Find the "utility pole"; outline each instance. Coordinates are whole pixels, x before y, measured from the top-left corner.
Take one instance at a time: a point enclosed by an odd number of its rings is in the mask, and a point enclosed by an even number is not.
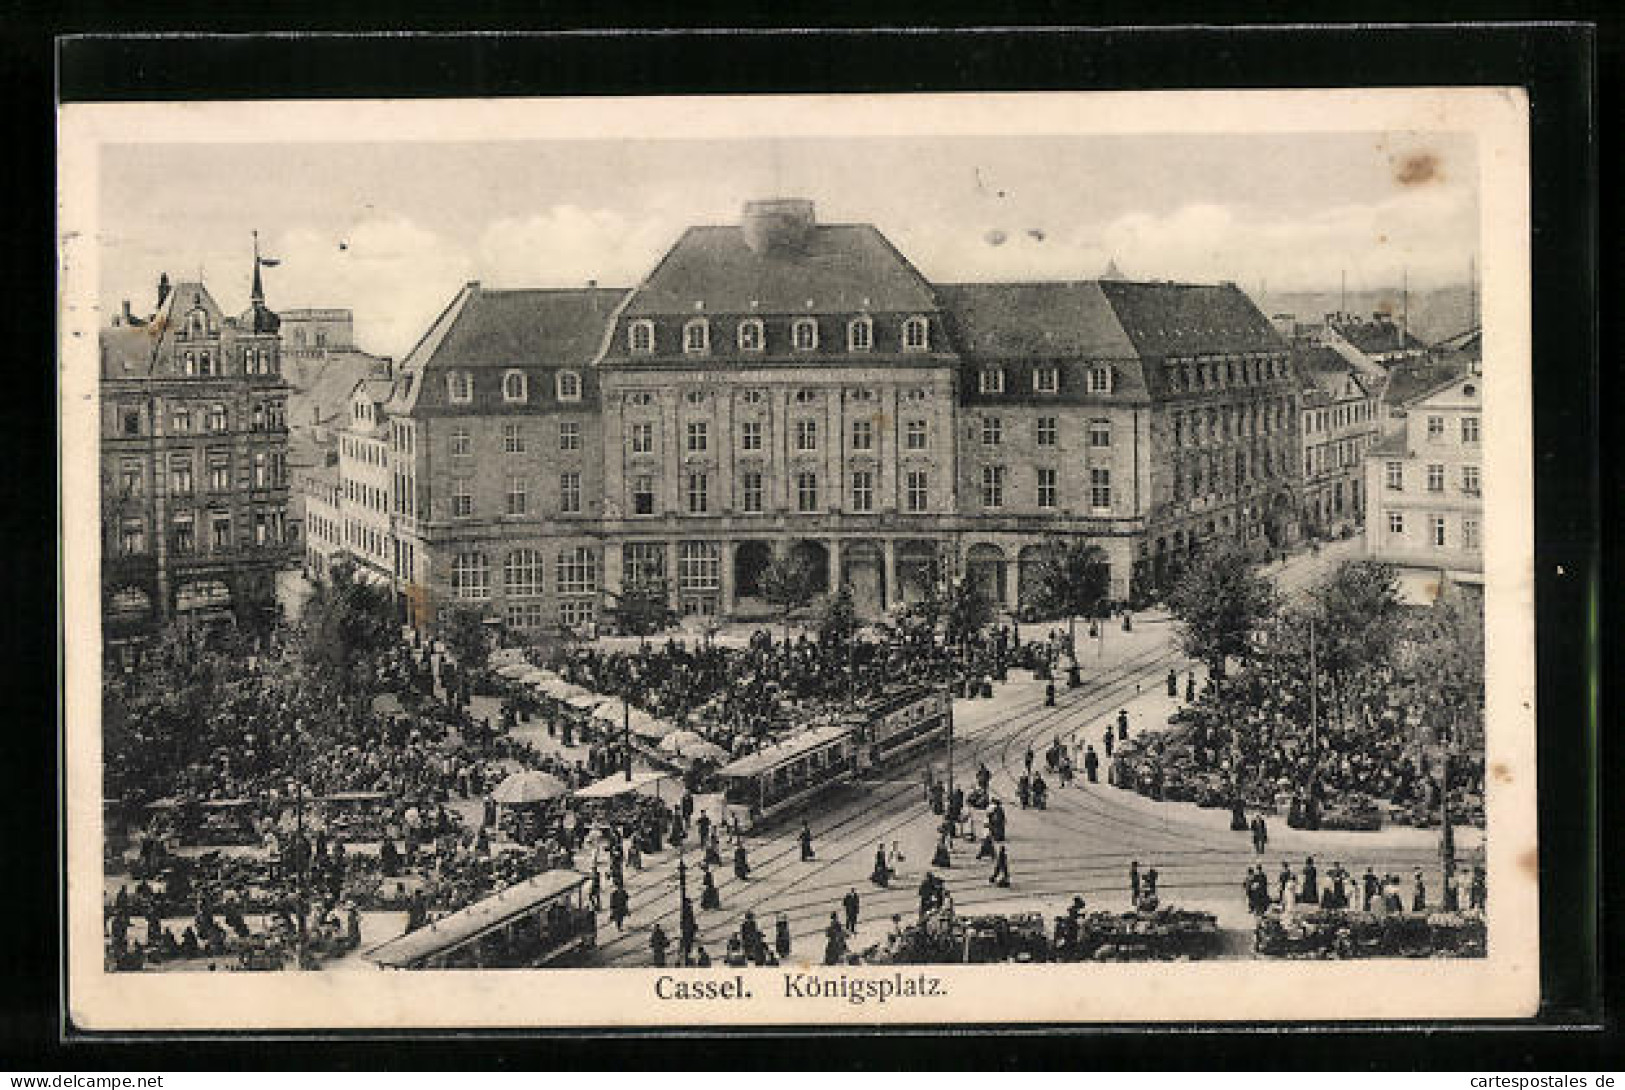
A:
[[[945,686],[944,691],[947,721],[947,756],[948,798],[952,797],[954,786],[954,718],[953,697],[951,686]]]
[[[1315,811],[1310,828],[1318,828],[1319,814],[1315,794],[1318,777],[1318,672],[1314,618],[1310,615],[1309,622],[1310,707],[1310,738],[1311,760],[1305,804],[1306,819],[1311,811]]]
[[[622,739],[623,743],[624,767],[625,780],[629,783],[632,779],[632,750],[630,740],[629,711],[629,703],[623,695],[621,700],[623,707]]]

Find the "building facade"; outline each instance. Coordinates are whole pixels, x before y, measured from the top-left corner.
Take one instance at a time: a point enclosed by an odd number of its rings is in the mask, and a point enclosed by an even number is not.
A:
[[[286,383],[282,377],[277,315],[267,308],[256,263],[250,308],[238,317],[226,316],[202,282],[159,283],[157,307],[148,319],[126,315],[100,336],[103,618],[111,641],[140,636],[159,624],[179,619],[261,620],[275,604],[274,575],[289,559]]]
[[[1404,427],[1373,446],[1366,460],[1367,515],[1366,542],[1368,555],[1400,569],[1402,586],[1409,601],[1431,601],[1447,584],[1482,587],[1482,476],[1483,426],[1481,377],[1471,372],[1448,381],[1404,405]]]
[[[1304,382],[1301,403],[1302,470],[1303,474],[1302,505],[1305,531],[1318,536],[1341,536],[1364,527],[1366,455],[1379,438],[1383,421],[1380,382],[1363,373],[1332,348],[1313,343],[1295,344],[1295,363]]]
[[[819,224],[809,201],[751,202],[739,224],[690,228],[635,288],[497,292],[468,284],[404,360],[379,411],[385,421],[395,582],[421,624],[450,602],[475,607],[519,630],[586,624],[629,583],[659,579],[682,614],[740,617],[767,615],[761,578],[773,556],[789,549],[803,559],[819,592],[846,584],[867,613],[920,597],[942,570],[965,573],[1006,610],[1023,601],[1026,568],[1052,534],[1084,535],[1107,553],[1113,595],[1123,600],[1172,576],[1195,549],[1222,539],[1257,547],[1285,542],[1297,524],[1298,388],[1287,344],[1236,286],[1089,281],[1004,284],[931,284],[870,224]]]

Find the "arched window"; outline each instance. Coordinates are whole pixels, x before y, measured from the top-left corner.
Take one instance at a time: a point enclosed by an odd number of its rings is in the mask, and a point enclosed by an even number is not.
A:
[[[452,403],[459,404],[471,403],[473,399],[473,381],[471,372],[456,370],[448,373],[447,377],[449,398]]]
[[[847,331],[848,351],[867,351],[871,349],[873,344],[872,321],[867,317],[859,317],[849,322]]]
[[[522,403],[527,400],[528,392],[527,376],[521,371],[515,370],[509,370],[504,374],[502,387],[504,401],[511,403]]]
[[[188,351],[183,354],[183,373],[187,376],[195,376],[197,372],[196,354],[192,351]]]
[[[504,566],[504,581],[506,593],[509,597],[533,597],[543,594],[543,557],[539,551],[532,549],[519,549],[507,554]]]
[[[799,351],[813,351],[818,347],[818,326],[816,320],[809,318],[799,318],[792,323],[792,343],[794,348]]]
[[[454,597],[467,600],[484,600],[490,598],[490,576],[488,560],[483,552],[474,551],[455,554],[452,569],[451,584]]]
[[[925,351],[929,348],[928,322],[925,317],[916,316],[906,319],[903,328],[903,347],[905,351]]]
[[[703,318],[694,318],[685,323],[683,333],[683,346],[685,354],[694,355],[700,355],[707,354],[709,350],[709,322]]]
[[[764,328],[763,323],[760,319],[748,319],[740,323],[737,333],[737,341],[739,350],[743,352],[759,352],[763,350],[765,342]]]
[[[651,354],[654,349],[654,326],[652,321],[644,319],[632,321],[628,327],[628,344],[629,352],[634,355]]]
[[[579,401],[581,397],[581,379],[577,372],[566,370],[558,372],[556,379],[556,396],[559,401]]]
[[[213,356],[209,350],[203,350],[199,356],[199,374],[206,377],[214,375]]]

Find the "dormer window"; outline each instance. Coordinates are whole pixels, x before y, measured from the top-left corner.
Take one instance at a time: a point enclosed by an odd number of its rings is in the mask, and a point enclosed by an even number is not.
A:
[[[644,319],[631,322],[628,327],[628,342],[629,352],[634,355],[641,355],[652,354],[654,349],[654,326],[652,321]]]
[[[758,319],[748,319],[739,324],[737,332],[737,342],[739,350],[743,352],[759,352],[763,351],[765,339],[763,322]]]
[[[848,350],[854,352],[871,350],[873,341],[872,330],[872,321],[866,317],[860,317],[849,322],[847,332]]]
[[[528,396],[528,388],[527,377],[523,371],[509,370],[504,374],[502,387],[504,401],[510,403],[524,403]]]
[[[685,323],[683,333],[683,345],[685,354],[692,355],[703,355],[709,353],[709,322],[703,318],[694,318]]]
[[[578,373],[570,370],[558,371],[555,382],[557,400],[571,402],[579,401],[581,397],[581,380]]]
[[[188,316],[188,335],[192,337],[205,337],[208,333],[208,325],[206,313],[200,309],[192,312]]]
[[[813,351],[818,347],[818,328],[816,320],[808,318],[795,319],[792,325],[792,342],[795,349],[799,351]]]
[[[983,368],[978,375],[978,392],[984,394],[1000,394],[1005,391],[1004,372],[1002,368]]]
[[[1038,393],[1053,394],[1058,392],[1058,369],[1054,366],[1040,366],[1033,371],[1033,390]]]
[[[1090,368],[1088,374],[1088,392],[1107,394],[1111,393],[1113,388],[1111,368],[1106,366],[1096,366]]]
[[[903,351],[925,351],[929,348],[928,337],[928,323],[926,317],[917,316],[906,319],[903,326]]]
[[[471,371],[450,371],[447,376],[449,400],[455,404],[467,404],[473,401],[473,383]]]

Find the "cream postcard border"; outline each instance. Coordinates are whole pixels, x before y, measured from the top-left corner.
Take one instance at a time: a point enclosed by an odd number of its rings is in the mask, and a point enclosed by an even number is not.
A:
[[[708,97],[698,98],[87,104],[59,108],[59,330],[61,610],[66,887],[67,1007],[70,1027],[85,1030],[245,1030],[948,1023],[1048,1023],[1505,1018],[1534,1015],[1539,999],[1535,762],[1532,466],[1527,97],[1519,88],[1403,88],[1330,90]],[[950,966],[903,967],[941,977],[946,996],[867,1003],[784,997],[781,969],[748,969],[749,1001],[658,1002],[652,969],[389,973],[109,974],[102,969],[99,543],[97,391],[99,148],[110,143],[247,143],[353,141],[365,133],[388,133],[391,142],[567,139],[755,138],[761,134],[909,136],[1307,133],[1468,131],[1477,137],[1480,203],[1487,443],[1485,453],[1486,698],[1489,956],[1482,960]],[[892,966],[842,969],[850,978],[891,978]]]

